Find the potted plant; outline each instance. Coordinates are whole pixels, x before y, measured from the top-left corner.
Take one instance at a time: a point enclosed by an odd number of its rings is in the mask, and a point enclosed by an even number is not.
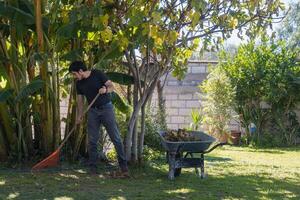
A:
[[[230,133],[230,139],[233,145],[239,145],[240,143],[241,135],[241,131],[235,130],[231,130]]]

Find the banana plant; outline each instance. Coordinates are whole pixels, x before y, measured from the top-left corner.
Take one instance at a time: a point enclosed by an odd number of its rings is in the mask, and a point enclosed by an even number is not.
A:
[[[17,155],[19,162],[24,157],[28,159],[29,155],[32,154],[32,133],[31,128],[32,123],[26,120],[31,118],[33,115],[31,106],[34,98],[38,98],[38,96],[42,95],[42,89],[44,85],[44,81],[37,79],[29,83],[23,87],[21,87],[19,93],[11,89],[7,88],[0,91],[0,103],[1,111],[0,116],[3,127],[5,127],[2,131],[7,139],[5,143],[8,150],[7,152],[10,156]],[[10,109],[5,109],[4,106],[8,107]],[[17,131],[12,131],[15,129]]]

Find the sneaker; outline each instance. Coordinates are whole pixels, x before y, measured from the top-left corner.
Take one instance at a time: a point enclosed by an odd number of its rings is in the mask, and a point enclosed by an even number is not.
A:
[[[111,173],[110,171],[109,177],[112,178],[130,178],[129,172],[127,171],[112,171]]]
[[[120,171],[123,172],[127,172],[128,174],[128,167],[126,166],[124,167],[120,167]]]

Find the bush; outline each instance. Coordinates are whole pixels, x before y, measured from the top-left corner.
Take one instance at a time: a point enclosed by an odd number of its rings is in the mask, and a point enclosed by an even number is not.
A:
[[[268,148],[275,147],[280,147],[284,146],[284,145],[282,141],[282,135],[277,134],[273,134],[269,132],[264,132],[258,140],[257,135],[254,135],[251,141],[251,146],[260,147]]]
[[[210,73],[207,78],[199,87],[204,95],[202,106],[202,112],[203,118],[202,122],[204,126],[208,128],[209,133],[220,138],[225,134],[229,133],[229,124],[231,119],[233,119],[233,109],[232,107],[233,103],[233,99],[235,95],[235,91],[230,82],[230,80],[223,69],[221,65],[217,65]]]
[[[239,114],[241,123],[247,132],[251,123],[255,124],[256,128],[256,133],[252,136],[252,145],[278,146],[295,145],[297,136],[299,133],[300,126],[295,115],[294,111],[297,105],[300,101],[300,85],[299,81],[300,73],[300,67],[297,58],[297,51],[293,50],[289,50],[285,44],[281,42],[275,43],[264,39],[260,45],[255,45],[254,42],[241,46],[238,50],[237,54],[233,57],[226,55],[226,62],[220,62],[230,80],[231,84],[235,90],[235,94],[234,99],[235,111]]]
[[[165,117],[164,113],[160,113],[158,110],[157,112],[153,111],[154,109],[149,108],[146,115],[145,126],[145,137],[144,142],[147,146],[156,150],[162,151],[163,150],[161,145],[160,136],[159,137],[158,131],[163,130],[167,130],[167,126],[165,122],[165,120],[161,120],[162,117]]]

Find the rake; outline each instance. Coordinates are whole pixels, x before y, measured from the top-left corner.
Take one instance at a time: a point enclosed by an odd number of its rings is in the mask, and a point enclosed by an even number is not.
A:
[[[49,167],[55,167],[57,166],[59,162],[60,152],[62,148],[76,128],[76,125],[74,125],[72,129],[71,129],[67,135],[56,150],[46,158],[41,161],[32,167],[32,171],[40,170]],[[100,93],[99,92],[96,96],[88,106],[84,112],[83,114],[86,114],[98,97],[99,97]]]

